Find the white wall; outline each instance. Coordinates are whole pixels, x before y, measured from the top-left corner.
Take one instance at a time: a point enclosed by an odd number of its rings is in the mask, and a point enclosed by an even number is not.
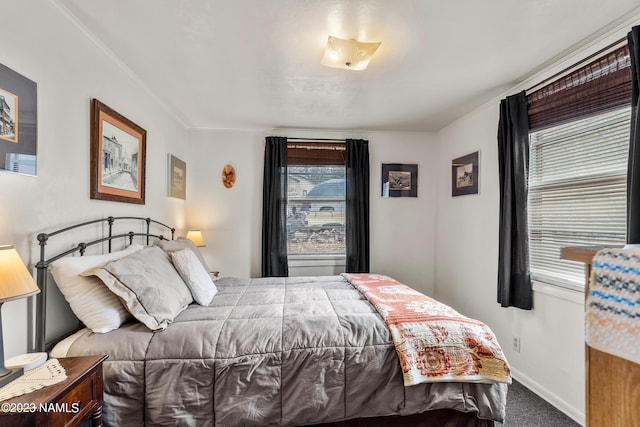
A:
[[[437,147],[434,134],[423,133],[376,132],[352,134],[341,132],[276,130],[270,131],[191,131],[188,138],[192,146],[187,163],[188,200],[187,205],[187,227],[201,229],[208,245],[202,251],[211,269],[218,270],[225,276],[256,277],[260,275],[261,220],[262,214],[262,176],[264,156],[264,138],[270,135],[298,137],[335,138],[355,137],[369,139],[371,174],[371,270],[388,274],[430,294],[433,292],[434,258]],[[418,163],[419,198],[390,199],[380,197],[381,165],[383,163]],[[228,162],[236,168],[237,182],[232,189],[225,188],[220,179],[222,168]]]
[[[371,271],[386,274],[428,295],[434,295],[436,225],[437,181],[438,148],[435,135],[428,133],[373,133],[367,135],[370,143],[371,191],[371,222],[370,226],[371,242]],[[418,163],[418,198],[381,198],[381,163]]]
[[[0,63],[36,82],[38,86],[38,177],[31,177],[0,171],[0,244],[14,244],[25,262],[32,266],[37,260],[36,233],[50,231],[83,220],[112,215],[149,216],[180,227],[184,226],[184,201],[167,197],[167,156],[169,152],[185,159],[184,129],[144,88],[105,51],[96,44],[60,10],[48,1],[20,1],[2,0],[0,6],[5,37],[0,54]],[[97,98],[147,130],[146,189],[146,205],[141,205],[89,200],[90,98]],[[5,355],[10,356],[27,351],[27,301],[21,300],[4,304],[2,308]]]
[[[551,288],[536,283],[534,294],[534,310],[526,311],[513,308],[501,308],[497,301],[498,218],[499,198],[497,153],[497,132],[499,99],[489,104],[440,131],[438,136],[440,145],[439,176],[448,178],[438,183],[438,197],[435,296],[468,316],[480,319],[489,325],[496,334],[510,363],[515,377],[580,422],[584,422],[584,385],[583,294]],[[451,160],[480,149],[480,191],[478,195],[451,197]],[[513,351],[512,340],[514,336],[520,337],[521,352]]]
[[[187,158],[187,212],[186,225],[188,229],[200,229],[207,245],[200,250],[211,270],[219,271],[221,276],[250,277],[260,277],[260,256],[262,201],[262,174],[264,150],[264,133],[249,131],[190,131],[188,137],[190,148]],[[228,190],[222,183],[221,176],[223,168],[227,164],[233,165],[236,172],[236,184]]]

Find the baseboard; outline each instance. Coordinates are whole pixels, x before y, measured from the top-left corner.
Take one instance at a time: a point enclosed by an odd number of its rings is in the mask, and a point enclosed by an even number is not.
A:
[[[586,417],[584,412],[571,405],[550,390],[516,369],[512,368],[511,371],[513,378],[538,395],[546,401],[564,413],[582,426],[585,426],[586,422]]]

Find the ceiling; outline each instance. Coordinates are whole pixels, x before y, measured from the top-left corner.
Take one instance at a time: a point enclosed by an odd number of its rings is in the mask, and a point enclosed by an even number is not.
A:
[[[545,64],[631,13],[640,5],[640,0],[537,0],[436,1],[432,0],[230,0],[52,0],[64,9],[135,74],[186,127],[206,129],[253,129],[294,128],[399,131],[434,131],[507,90]],[[324,67],[319,64],[328,35],[383,43],[366,71],[354,71]]]

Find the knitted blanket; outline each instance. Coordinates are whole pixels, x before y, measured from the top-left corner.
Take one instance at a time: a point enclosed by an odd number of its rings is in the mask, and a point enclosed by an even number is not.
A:
[[[431,382],[502,382],[511,383],[509,366],[493,332],[483,322],[465,317],[446,305],[424,295],[417,291],[386,276],[370,274],[344,274],[351,284],[364,295],[384,319],[391,332],[392,338],[402,366],[405,386]]]
[[[589,291],[586,304],[586,343],[596,349],[640,364],[640,249],[603,249],[597,253],[593,260]]]

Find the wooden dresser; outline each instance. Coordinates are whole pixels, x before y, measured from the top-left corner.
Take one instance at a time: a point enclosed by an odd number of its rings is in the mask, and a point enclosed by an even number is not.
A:
[[[585,345],[586,371],[586,427],[640,427],[640,365],[613,355],[596,350]],[[600,247],[568,247],[562,249],[561,258],[585,263],[585,290],[589,287],[592,259]],[[589,293],[585,291],[585,296]]]
[[[55,426],[73,427],[81,425],[85,420],[90,420],[93,427],[102,427],[103,382],[102,363],[108,356],[88,356],[85,357],[59,358],[58,360],[65,370],[68,378],[62,382],[36,391],[1,402],[3,409],[0,413],[0,427],[9,426],[13,427],[24,426],[36,427]],[[5,406],[10,411],[4,411]]]

